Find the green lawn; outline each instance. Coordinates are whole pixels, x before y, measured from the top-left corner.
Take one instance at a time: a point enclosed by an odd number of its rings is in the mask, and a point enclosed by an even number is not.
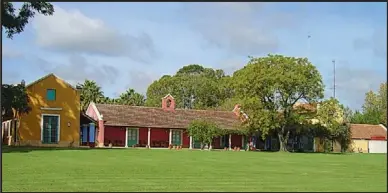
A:
[[[322,154],[244,152],[169,150],[121,149],[62,150],[38,149],[40,150],[12,149],[2,149],[7,152],[2,154],[3,191],[257,191],[380,191],[387,191],[387,179],[386,154]]]

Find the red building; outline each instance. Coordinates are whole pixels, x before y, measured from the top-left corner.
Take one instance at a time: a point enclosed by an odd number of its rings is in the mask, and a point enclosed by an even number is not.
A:
[[[171,95],[167,95],[162,100],[162,108],[137,106],[102,104],[91,103],[86,112],[87,115],[98,121],[97,140],[99,148],[110,145],[118,147],[130,147],[135,146],[140,147],[163,148],[167,148],[169,144],[176,145],[180,145],[185,148],[198,148],[199,144],[185,131],[192,120],[205,119],[212,121],[225,129],[235,129],[240,123],[239,112],[240,110],[238,106],[232,111],[191,110],[185,109],[175,109],[175,99]],[[224,136],[213,139],[213,148],[222,148],[226,147],[231,148],[238,147],[242,147],[244,143],[244,136],[233,134],[232,135]]]

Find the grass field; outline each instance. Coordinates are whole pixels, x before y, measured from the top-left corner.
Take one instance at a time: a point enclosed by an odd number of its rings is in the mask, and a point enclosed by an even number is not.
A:
[[[387,191],[387,179],[386,154],[322,154],[244,152],[169,150],[120,149],[61,150],[35,149],[3,149],[2,159],[3,191],[257,191],[380,191]]]

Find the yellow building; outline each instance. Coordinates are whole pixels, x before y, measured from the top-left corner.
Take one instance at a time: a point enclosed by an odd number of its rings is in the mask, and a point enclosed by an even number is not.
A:
[[[18,131],[18,143],[23,146],[37,146],[60,147],[74,147],[79,146],[80,138],[80,94],[78,90],[68,83],[53,74],[49,74],[26,86],[27,92],[29,97],[31,110],[28,114],[23,115],[20,118],[20,123]]]
[[[387,130],[384,125],[359,124],[351,124],[350,127],[352,135],[352,140],[351,145],[348,151],[356,153],[386,153],[387,149]],[[314,148],[316,152],[324,152],[324,140],[317,137],[314,140]],[[333,148],[333,152],[341,152],[341,146],[338,142],[334,142]]]
[[[387,130],[384,125],[359,124],[351,124],[352,142],[351,147],[351,151],[355,152],[356,153],[375,153],[379,152],[382,153],[386,153],[387,149],[386,143],[387,139]]]

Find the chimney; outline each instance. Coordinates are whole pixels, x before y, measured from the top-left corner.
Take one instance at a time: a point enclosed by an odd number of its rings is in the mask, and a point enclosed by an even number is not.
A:
[[[241,105],[240,104],[236,104],[233,110],[233,112],[234,112],[236,116],[240,116],[241,112],[240,109]]]
[[[162,109],[172,111],[174,111],[175,107],[175,99],[169,94],[167,95],[166,96],[162,98]]]

